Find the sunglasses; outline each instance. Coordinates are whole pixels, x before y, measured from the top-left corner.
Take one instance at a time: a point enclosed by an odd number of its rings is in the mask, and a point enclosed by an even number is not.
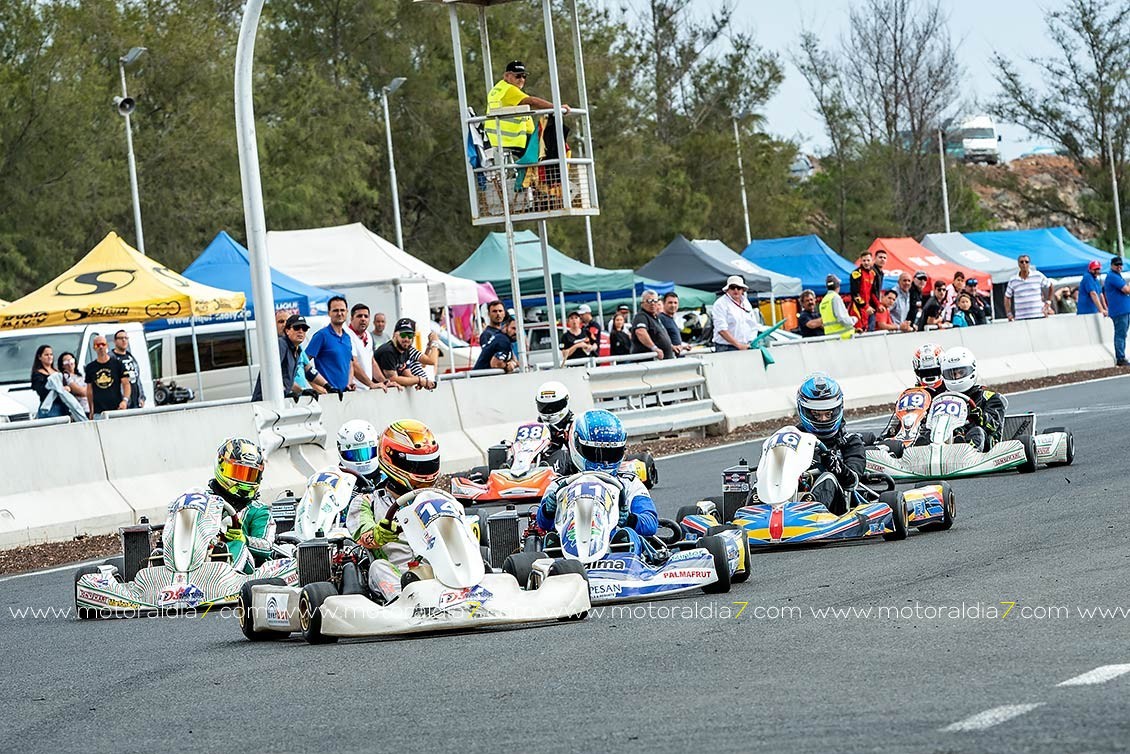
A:
[[[1018,259],[1018,264],[1030,264],[1030,260],[1026,259],[1020,259],[1019,261]]]
[[[292,329],[304,332],[308,332],[309,328],[310,327],[302,325],[298,325],[291,328]]]
[[[524,80],[528,78],[528,74],[524,73],[514,73],[515,77]]]
[[[414,337],[415,333],[412,331],[406,331],[398,333],[398,337],[407,339]]]

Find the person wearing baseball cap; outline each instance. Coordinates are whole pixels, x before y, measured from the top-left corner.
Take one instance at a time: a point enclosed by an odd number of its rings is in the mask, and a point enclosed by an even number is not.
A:
[[[403,387],[414,387],[418,389],[434,390],[437,383],[430,379],[423,365],[436,365],[436,357],[432,354],[433,350],[438,350],[438,333],[434,332],[429,333],[427,346],[423,354],[412,345],[416,335],[416,322],[408,317],[402,317],[396,323],[390,341],[378,348],[374,355],[377,364],[386,379]]]
[[[1093,259],[1088,265],[1088,271],[1082,276],[1079,288],[1079,293],[1077,305],[1077,315],[1100,313],[1103,317],[1108,315],[1106,301],[1103,293],[1101,277],[1101,263]]]
[[[1108,314],[1114,325],[1114,348],[1116,359],[1116,366],[1123,367],[1130,366],[1125,356],[1125,347],[1128,329],[1130,329],[1130,285],[1123,277],[1123,258],[1116,256],[1110,260],[1110,270],[1104,279],[1103,290]]]
[[[834,274],[827,274],[826,279],[826,285],[827,291],[819,305],[819,310],[824,329],[824,335],[838,335],[843,339],[851,338],[855,332],[855,320],[850,314],[840,293],[840,279]]]
[[[529,73],[521,60],[512,60],[507,64],[502,78],[488,93],[487,115],[504,108],[512,108],[525,106],[535,110],[546,110],[554,108],[554,104],[547,100],[523,92]],[[502,147],[518,157],[525,150],[529,136],[534,132],[534,119],[528,115],[522,115],[515,117],[502,117],[487,121],[483,124],[492,147]],[[569,105],[562,104],[561,109],[566,115],[570,110]]]
[[[307,321],[300,314],[292,314],[284,322],[284,334],[278,338],[281,372],[284,396],[297,395],[306,390],[312,390],[321,394],[325,394],[328,383],[317,371],[302,347],[309,329]],[[253,402],[263,400],[261,378],[257,378],[252,397]]]

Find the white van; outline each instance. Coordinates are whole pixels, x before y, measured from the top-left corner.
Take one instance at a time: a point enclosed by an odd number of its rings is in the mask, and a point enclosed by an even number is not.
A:
[[[0,333],[0,421],[16,421],[35,418],[39,403],[38,395],[31,389],[30,380],[35,353],[41,345],[51,345],[56,359],[66,351],[75,354],[80,369],[95,358],[91,343],[96,334],[105,335],[113,348],[113,334],[119,330],[125,330],[130,337],[131,349],[137,359],[141,373],[140,378],[147,399],[147,406],[153,405],[154,385],[149,362],[144,358],[143,345],[147,338],[139,323],[72,325],[7,331]]]
[[[964,122],[961,127],[962,137],[963,160],[968,163],[984,162],[990,165],[997,165],[1000,160],[1000,151],[999,144],[1001,137],[996,128],[993,119],[987,115],[978,115]]]

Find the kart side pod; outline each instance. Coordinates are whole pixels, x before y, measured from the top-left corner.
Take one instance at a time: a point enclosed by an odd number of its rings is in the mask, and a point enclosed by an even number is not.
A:
[[[728,522],[734,520],[737,510],[747,504],[751,489],[752,470],[744,458],[735,465],[723,470],[722,477],[723,501],[722,500],[721,520]]]

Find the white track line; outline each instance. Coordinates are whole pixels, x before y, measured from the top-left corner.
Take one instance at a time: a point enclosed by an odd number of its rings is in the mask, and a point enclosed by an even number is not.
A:
[[[1112,664],[1098,667],[1092,670],[1057,684],[1058,687],[1092,685],[1105,683],[1126,673],[1130,673],[1130,664]]]
[[[108,556],[90,560],[73,563],[48,569],[39,570],[18,574],[8,576],[0,577],[0,583],[23,578],[28,577],[70,570],[87,565],[100,564],[106,561],[108,557],[114,556]]]
[[[944,732],[960,732],[984,730],[1002,723],[1024,714],[1043,705],[1045,703],[1031,703],[1028,704],[1004,705],[984,711],[940,729]]]

